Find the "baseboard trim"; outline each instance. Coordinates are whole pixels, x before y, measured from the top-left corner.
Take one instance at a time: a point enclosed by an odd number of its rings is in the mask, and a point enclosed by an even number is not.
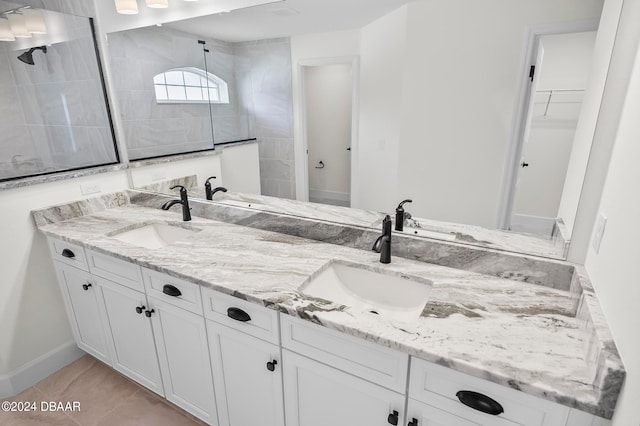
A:
[[[513,214],[511,219],[510,230],[517,232],[529,233],[551,238],[555,224],[555,218],[542,217],[520,214]]]
[[[15,370],[6,374],[0,375],[0,399],[13,397],[28,388],[79,358],[86,353],[78,348],[74,341],[70,341],[35,359],[27,363]]]
[[[351,197],[349,193],[340,192],[315,189],[309,188],[309,198],[335,200],[345,202],[349,202]]]

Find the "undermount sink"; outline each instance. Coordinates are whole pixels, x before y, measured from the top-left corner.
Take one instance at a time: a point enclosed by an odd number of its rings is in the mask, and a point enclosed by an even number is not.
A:
[[[300,286],[299,290],[304,294],[344,305],[355,310],[402,321],[413,321],[419,318],[426,304],[432,288],[432,282],[426,279],[380,270],[375,270],[364,265],[352,264],[337,261],[333,261],[324,266],[307,281]]]
[[[111,238],[133,245],[149,249],[156,249],[164,247],[175,242],[191,236],[201,230],[184,228],[179,226],[161,223],[155,223],[146,225],[133,229],[121,232],[111,235]]]

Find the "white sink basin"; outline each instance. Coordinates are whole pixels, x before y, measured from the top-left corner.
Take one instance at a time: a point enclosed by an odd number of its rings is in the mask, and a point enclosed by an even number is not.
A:
[[[386,318],[404,321],[413,321],[419,318],[427,302],[432,286],[432,282],[426,279],[383,271],[375,271],[365,266],[334,261],[324,266],[299,288],[302,293],[344,305],[356,310],[386,317]]]
[[[175,242],[186,238],[200,231],[196,229],[189,229],[173,225],[158,223],[143,226],[112,235],[111,238],[133,245],[150,249],[156,249],[164,247]]]

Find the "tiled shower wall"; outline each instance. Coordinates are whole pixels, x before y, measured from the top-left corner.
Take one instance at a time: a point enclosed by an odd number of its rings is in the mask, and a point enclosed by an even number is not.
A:
[[[212,104],[213,129],[215,143],[254,138],[259,140],[262,195],[295,198],[294,172],[290,43],[288,38],[251,42],[231,43],[207,38],[207,69],[229,83],[230,104]],[[197,43],[198,36],[171,29],[165,26],[144,28],[109,34],[109,53],[114,80],[112,84],[116,91],[129,155],[132,159],[211,148],[211,125],[208,104],[158,104],[155,100],[153,76],[172,68],[190,66],[204,68],[202,49]]]
[[[46,54],[39,50],[33,53],[35,65],[28,65],[16,59],[25,49],[16,50],[15,44],[4,42],[0,43],[0,148],[3,160],[0,164],[0,179],[114,162],[116,158],[99,76],[89,24],[86,19],[66,15],[64,23],[72,39],[48,45]]]
[[[164,27],[149,27],[108,34],[109,52],[113,78],[112,85],[116,91],[123,128],[130,158],[136,159],[180,152],[188,152],[212,147],[212,130],[208,103],[156,103],[153,80],[154,76],[174,68],[187,67],[205,68],[202,45],[198,44],[199,37]],[[235,79],[233,49],[231,44],[222,41],[207,39],[207,69],[228,83],[230,104],[211,104],[214,126],[213,139],[217,143],[249,138],[249,128],[246,109],[238,100]]]
[[[295,185],[292,86],[290,38],[282,38],[248,42],[234,43],[234,51],[238,60],[238,74],[244,90],[251,90],[251,94],[255,124],[255,135],[259,142],[260,173],[262,194],[291,199],[295,199]]]

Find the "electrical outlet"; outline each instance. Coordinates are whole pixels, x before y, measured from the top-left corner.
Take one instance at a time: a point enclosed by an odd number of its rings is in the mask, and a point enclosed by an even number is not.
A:
[[[602,213],[600,213],[597,220],[593,236],[592,242],[592,246],[595,252],[598,253],[600,248],[601,243],[605,230],[607,220],[606,216]]]
[[[98,193],[102,192],[101,186],[99,183],[95,182],[85,182],[87,183],[83,183],[80,185],[81,193],[82,195],[86,195]]]
[[[162,169],[161,170],[157,170],[151,173],[151,179],[152,181],[156,181],[166,179],[166,170]]]

